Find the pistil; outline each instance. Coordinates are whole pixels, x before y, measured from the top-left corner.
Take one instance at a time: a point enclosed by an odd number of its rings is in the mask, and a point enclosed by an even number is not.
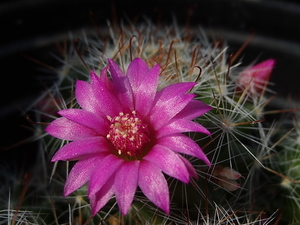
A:
[[[119,115],[113,118],[107,117],[111,122],[109,133],[107,134],[107,138],[111,141],[117,151],[117,154],[121,156],[122,155],[126,156],[133,157],[141,155],[143,145],[150,141],[149,134],[148,125],[141,120],[138,115],[136,111],[132,111],[131,114],[120,112]]]

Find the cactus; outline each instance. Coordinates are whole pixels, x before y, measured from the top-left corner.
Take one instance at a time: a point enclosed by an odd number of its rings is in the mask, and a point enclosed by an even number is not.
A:
[[[64,223],[91,224],[294,224],[300,224],[299,199],[299,126],[296,108],[280,112],[286,117],[275,122],[269,120],[268,115],[278,112],[267,111],[266,107],[274,94],[268,85],[272,70],[276,66],[275,60],[271,59],[243,69],[241,61],[237,61],[238,55],[229,55],[226,43],[210,40],[202,27],[195,27],[187,29],[175,23],[171,26],[156,26],[147,20],[136,26],[132,24],[116,26],[109,23],[101,29],[103,36],[99,37],[96,32],[89,31],[81,36],[70,37],[68,52],[64,55],[57,58],[62,64],[57,75],[57,83],[45,93],[43,98],[35,105],[36,120],[42,122],[34,127],[45,156],[42,163],[47,179],[32,178],[29,183],[16,185],[13,189],[29,189],[19,202],[12,203],[10,196],[8,210],[1,211],[0,216],[6,220],[8,224],[21,224],[29,221],[33,224],[60,224]],[[50,137],[44,133],[45,126],[58,117],[57,111],[64,109],[80,108],[74,96],[75,81],[80,80],[89,81],[89,74],[92,69],[98,75],[107,65],[107,59],[113,59],[124,72],[135,58],[142,58],[150,69],[159,63],[160,69],[158,90],[182,82],[197,82],[188,92],[196,95],[195,99],[203,102],[213,109],[193,121],[207,128],[211,135],[192,132],[185,133],[201,147],[211,163],[210,167],[195,157],[185,155],[185,162],[191,162],[199,178],[191,178],[189,184],[185,184],[165,174],[170,192],[170,213],[162,211],[147,199],[139,188],[127,213],[120,212],[114,196],[97,212],[92,213],[88,196],[88,186],[84,185],[67,197],[63,197],[63,187],[74,162],[62,162],[48,163],[57,150],[70,142]],[[33,207],[29,200],[32,195],[37,196],[38,207]],[[35,185],[40,186],[40,190],[34,192]],[[73,38],[80,39],[73,42]]]

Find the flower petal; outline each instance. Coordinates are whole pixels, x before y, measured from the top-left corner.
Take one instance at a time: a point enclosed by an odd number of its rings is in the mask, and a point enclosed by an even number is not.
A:
[[[161,145],[155,145],[151,150],[144,158],[144,159],[149,161],[153,164],[160,168],[162,171],[170,176],[175,178],[185,183],[189,183],[189,173],[185,165],[181,159],[179,158],[177,153],[175,153],[169,149]]]
[[[99,191],[95,194],[91,196],[89,196],[90,202],[92,209],[92,215],[95,216],[100,209],[109,201],[114,193],[114,183],[115,177],[113,176],[108,179],[108,180]]]
[[[157,140],[157,144],[163,145],[164,146],[176,152],[177,152],[193,156],[198,158],[202,160],[209,166],[211,166],[211,164],[209,160],[206,155],[195,141],[188,137],[182,134],[175,134],[177,135],[165,136]]]
[[[57,138],[65,140],[74,141],[90,137],[98,136],[99,134],[95,131],[87,127],[72,121],[66,118],[62,117],[60,117],[49,124],[45,130],[47,132],[51,135]]]
[[[91,85],[92,91],[94,96],[97,101],[97,105],[101,106],[101,111],[102,111],[104,115],[108,115],[112,117],[117,116],[121,111],[122,113],[122,108],[120,103],[116,96],[108,89],[106,85],[102,83],[100,79],[95,73],[91,72]]]
[[[212,109],[212,107],[200,101],[196,100],[191,100],[185,107],[184,109],[177,114],[174,118],[175,119],[186,119],[191,120],[196,118],[204,114],[210,110]]]
[[[107,74],[109,69],[109,66],[106,66],[100,73],[100,82],[103,84],[111,91],[113,90],[112,83],[111,79],[109,78]]]
[[[138,180],[138,184],[141,189],[147,198],[157,206],[167,213],[168,215],[169,213],[169,206],[170,202],[169,197],[169,192],[168,185],[165,178],[160,169],[151,163],[145,160],[144,160],[140,162],[140,167]]]
[[[102,112],[101,107],[98,103],[97,99],[95,97],[90,83],[83,81],[79,80],[76,82],[75,95],[76,99],[78,103],[81,107],[82,108],[99,116],[103,117],[107,116]]]
[[[109,125],[109,124],[108,120],[97,116],[97,115],[88,111],[81,109],[66,109],[58,112],[58,114],[64,117],[77,123],[92,129],[99,133],[99,134],[104,136],[108,133]]]
[[[127,162],[124,162],[120,167],[120,168],[116,174],[115,183],[114,185],[116,198],[118,205],[123,215],[127,214],[127,213],[132,202],[137,187],[139,164],[140,161],[131,161]]]
[[[198,178],[197,172],[196,171],[192,164],[191,164],[189,160],[188,160],[182,156],[178,154],[178,155],[183,162],[184,162],[187,169],[191,177]]]
[[[156,94],[158,83],[160,66],[158,64],[149,70],[147,65],[142,59],[136,58],[131,63],[128,68],[127,75],[131,85],[133,91],[134,97],[135,110],[136,110],[143,116],[148,114],[150,110],[153,103],[154,98]]]
[[[194,86],[194,83],[176,83],[165,88],[158,92],[154,101],[154,105],[150,113],[150,119],[153,124],[154,129],[157,130],[167,123],[177,114],[194,98],[195,94],[187,94],[181,93],[187,91]]]
[[[91,176],[90,182],[89,183],[88,197],[95,195],[103,186],[107,181],[116,171],[120,166],[123,161],[123,160],[114,155],[110,154],[102,160],[102,163],[97,168]]]
[[[129,110],[132,111],[134,110],[132,89],[129,81],[128,78],[114,61],[110,59],[108,59],[109,67],[113,82],[113,88],[116,96],[119,100],[123,107],[124,108]]]
[[[75,141],[67,144],[58,150],[52,158],[51,161],[52,162],[60,160],[77,160],[81,158],[86,155],[96,153],[103,153],[107,152],[107,154],[109,153],[109,149],[110,147],[109,143],[106,138],[98,136],[99,137],[95,137],[87,138]]]
[[[157,135],[156,137],[159,138],[170,134],[188,132],[199,132],[204,133],[210,135],[210,132],[204,127],[198,123],[188,120],[184,119],[180,119],[174,120],[172,118],[172,122],[169,124],[162,127],[162,128],[158,130]]]
[[[149,69],[147,65],[143,60],[139,58],[135,58],[130,64],[128,67],[126,76],[127,75],[133,91],[134,94],[139,87],[144,81],[145,78],[147,77]]]
[[[105,156],[105,154],[96,154],[98,155],[94,155],[86,157],[75,164],[72,169],[68,176],[64,189],[64,196],[66,196],[82,186],[89,180],[92,173],[97,166]]]

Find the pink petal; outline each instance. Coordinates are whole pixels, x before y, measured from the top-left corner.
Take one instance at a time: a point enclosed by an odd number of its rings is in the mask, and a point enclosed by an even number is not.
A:
[[[191,177],[198,178],[197,172],[196,171],[192,164],[191,164],[189,160],[188,160],[182,156],[178,154],[178,155],[183,162],[184,162],[187,169]]]
[[[169,192],[168,185],[165,178],[160,169],[151,163],[145,160],[144,160],[140,162],[140,167],[138,180],[138,184],[142,191],[149,200],[168,214],[169,214],[169,206],[170,202],[169,197]]]
[[[125,161],[121,159],[114,155],[110,154],[102,160],[102,162],[97,168],[92,175],[90,180],[89,185],[88,195],[89,197],[94,195],[100,190],[110,177],[114,175],[114,174],[119,168],[121,164],[121,163]]]
[[[156,94],[157,88],[158,78],[160,66],[155,66],[151,71],[145,80],[140,86],[135,95],[135,108],[140,114],[144,116],[148,115],[151,109]]]
[[[81,107],[82,108],[97,115],[102,117],[103,118],[107,116],[102,112],[101,107],[98,103],[98,102],[94,95],[91,84],[88,84],[90,83],[83,81],[79,80],[76,82],[75,95],[76,99],[78,103]]]
[[[51,161],[52,162],[60,160],[77,160],[81,158],[86,155],[96,153],[105,153],[105,152],[109,153],[110,144],[109,143],[106,138],[98,136],[99,137],[95,137],[87,138],[75,141],[67,144],[58,150],[53,157]]]
[[[87,127],[80,124],[74,122],[66,118],[62,117],[53,121],[49,124],[45,130],[47,132],[51,135],[57,138],[65,140],[74,141],[90,137],[98,136],[99,134],[95,131]]]
[[[127,74],[126,74],[130,82],[134,94],[139,87],[144,81],[144,80],[148,75],[149,70],[148,66],[143,60],[139,58],[134,58],[128,67],[127,72]]]
[[[195,94],[183,94],[196,84],[194,83],[177,83],[172,85],[168,86],[157,93],[156,99],[154,101],[154,105],[150,113],[150,119],[153,126],[155,130],[158,130],[177,114],[194,98]]]
[[[89,156],[77,162],[73,167],[67,178],[66,183],[64,189],[64,196],[68,195],[82,186],[89,180],[92,173],[97,166],[105,156],[104,154],[96,154],[98,155]]]
[[[120,167],[116,173],[114,188],[115,186],[115,193],[117,202],[120,209],[123,215],[126,215],[128,211],[133,200],[134,195],[137,187],[138,176],[139,166],[139,161],[135,160],[137,161],[132,161],[124,162]]]
[[[85,110],[81,109],[66,109],[58,112],[58,114],[64,117],[77,123],[92,129],[99,133],[99,134],[104,136],[108,133],[109,125],[110,125],[107,119],[102,119],[104,118],[99,117],[95,114]]]
[[[175,178],[185,183],[189,183],[189,173],[185,165],[181,159],[179,158],[177,153],[175,153],[169,149],[161,145],[155,145],[150,151],[143,159],[149,161],[153,164],[160,168],[162,171],[170,176]]]
[[[189,120],[183,119],[178,119],[173,121],[173,118],[170,122],[170,124],[164,126],[160,129],[158,131],[156,135],[157,138],[171,134],[177,133],[190,132],[199,132],[204,133],[210,135],[210,132],[204,127],[198,123]]]
[[[198,158],[202,160],[209,166],[211,166],[211,164],[209,160],[206,155],[195,141],[188,137],[182,134],[178,134],[170,136],[165,136],[157,140],[157,144],[163,145],[164,146],[176,152],[177,152],[193,156]]]
[[[114,181],[115,177],[113,176],[108,179],[108,180],[99,191],[95,194],[91,196],[89,196],[90,202],[92,209],[92,215],[95,216],[99,210],[107,204],[107,203],[111,198],[114,193]]]
[[[113,87],[115,95],[116,95],[120,102],[123,106],[123,108],[133,111],[134,110],[133,97],[132,89],[129,81],[128,78],[114,61],[110,59],[108,59],[109,67],[113,82]]]
[[[111,91],[113,90],[112,83],[111,79],[109,78],[107,74],[109,69],[109,66],[106,66],[100,73],[100,82],[103,84]]]
[[[184,119],[191,120],[196,118],[204,114],[210,110],[212,109],[212,107],[200,101],[196,100],[191,100],[185,107],[184,109],[177,114],[174,118],[175,119]]]
[[[157,63],[150,71],[147,65],[142,59],[136,58],[131,63],[128,68],[127,75],[131,85],[133,91],[134,97],[135,109],[142,115],[147,115],[149,112],[153,103],[154,98],[156,94],[158,83],[159,73],[160,67]]]
[[[95,73],[91,73],[91,86],[93,94],[94,95],[97,102],[96,104],[100,106],[100,110],[102,111],[104,115],[108,115],[112,117],[117,116],[121,111],[122,113],[122,108],[120,103],[116,96],[102,83]]]

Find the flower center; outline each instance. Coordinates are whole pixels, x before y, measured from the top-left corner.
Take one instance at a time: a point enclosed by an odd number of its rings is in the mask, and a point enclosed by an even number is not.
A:
[[[135,110],[130,114],[125,114],[122,112],[119,113],[119,115],[113,118],[107,117],[111,122],[109,133],[107,135],[107,139],[109,139],[112,143],[116,149],[118,155],[123,155],[131,157],[134,156],[140,156],[142,152],[142,148],[144,144],[150,141],[148,136],[149,132],[147,124],[142,121],[137,114]]]

